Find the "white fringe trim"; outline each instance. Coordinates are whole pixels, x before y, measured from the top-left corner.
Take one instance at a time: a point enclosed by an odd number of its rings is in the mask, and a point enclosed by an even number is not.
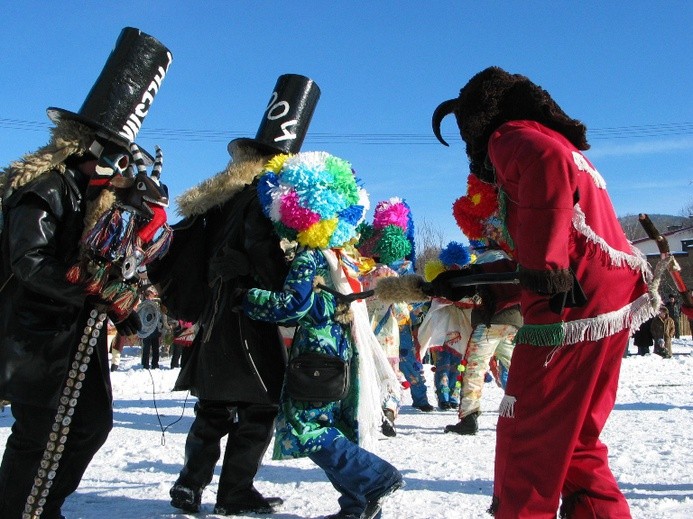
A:
[[[596,186],[601,189],[606,189],[606,182],[602,176],[587,160],[582,154],[576,151],[572,152],[574,162],[579,170],[588,172],[592,178]]]
[[[642,274],[644,282],[649,282],[652,278],[652,274],[651,269],[644,254],[631,244],[631,254],[613,248],[586,223],[586,216],[577,202],[574,207],[574,213],[572,221],[574,229],[583,236],[587,241],[596,245],[610,258],[613,265],[617,267],[623,267],[627,265],[634,270],[639,270]]]
[[[564,345],[573,344],[586,341],[596,341],[619,332],[627,328],[632,332],[638,329],[640,325],[656,314],[656,310],[652,305],[652,299],[649,292],[641,296],[621,309],[596,316],[592,318],[576,320],[563,323],[565,334]]]
[[[514,418],[514,406],[517,399],[514,396],[504,395],[501,401],[499,408],[499,416],[507,418]]]

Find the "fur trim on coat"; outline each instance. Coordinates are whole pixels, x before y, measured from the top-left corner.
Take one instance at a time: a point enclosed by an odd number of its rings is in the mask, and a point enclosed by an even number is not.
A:
[[[237,162],[232,160],[223,171],[204,181],[195,187],[188,190],[176,198],[177,208],[177,213],[185,218],[202,214],[214,207],[221,205],[243,189],[247,185],[252,183],[255,178],[261,175],[269,157],[250,156],[245,160]]]
[[[21,159],[12,163],[0,173],[0,197],[4,196],[8,191],[17,189],[29,183],[43,174],[53,170],[57,170],[64,174],[65,168],[65,160],[72,155],[81,156],[88,150],[95,137],[95,132],[85,125],[72,121],[60,121],[51,131],[51,139],[47,144],[34,152],[27,154]]]

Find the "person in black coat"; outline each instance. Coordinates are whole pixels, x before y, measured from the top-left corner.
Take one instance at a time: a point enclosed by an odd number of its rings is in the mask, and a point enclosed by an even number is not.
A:
[[[633,335],[633,341],[638,350],[638,355],[643,356],[650,353],[650,347],[653,346],[654,342],[653,336],[650,328],[653,318],[651,318],[646,321],[638,328]]]
[[[0,174],[0,194],[4,221],[1,244],[0,293],[0,399],[10,400],[14,422],[0,466],[0,516],[4,519],[18,519],[24,516],[58,519],[63,501],[77,488],[90,461],[106,439],[113,425],[112,398],[106,339],[106,317],[113,319],[120,334],[136,333],[139,319],[95,295],[88,295],[85,284],[68,281],[68,272],[80,262],[82,250],[80,244],[83,232],[95,226],[98,219],[115,202],[103,187],[113,176],[120,175],[132,159],[130,148],[134,135],[124,137],[119,130],[163,66],[171,60],[169,51],[155,39],[133,28],[125,28],[112,53],[119,59],[109,60],[78,114],[51,107],[47,112],[56,125],[51,131],[50,143],[11,165]],[[128,89],[123,90],[124,69],[137,69],[128,82]],[[64,415],[58,427],[56,417]],[[91,330],[84,342],[85,330]]]
[[[179,374],[174,390],[190,390],[198,399],[195,408],[195,418],[186,439],[184,465],[170,492],[172,506],[193,513],[199,511],[203,489],[211,482],[216,464],[221,454],[220,441],[228,435],[219,482],[214,513],[232,515],[250,512],[271,513],[284,502],[280,498],[263,496],[254,486],[254,479],[273,434],[286,362],[286,352],[276,324],[251,320],[240,311],[240,295],[252,287],[280,291],[289,269],[272,222],[264,216],[257,194],[256,183],[270,157],[282,153],[293,153],[299,150],[319,92],[317,85],[304,76],[286,75],[280,77],[256,139],[237,139],[228,144],[232,159],[225,170],[178,197],[179,211],[185,218],[174,226],[174,238],[168,255],[149,269],[149,277],[157,286],[163,303],[172,317],[198,323],[199,327],[189,359]],[[292,139],[286,139],[286,123],[293,126]]]

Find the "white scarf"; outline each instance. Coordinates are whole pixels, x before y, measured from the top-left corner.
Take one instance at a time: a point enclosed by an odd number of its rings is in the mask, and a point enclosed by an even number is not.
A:
[[[352,336],[359,360],[358,365],[359,392],[357,413],[359,445],[364,448],[369,448],[377,438],[382,424],[383,416],[382,406],[387,396],[393,393],[401,398],[401,391],[399,381],[375,335],[371,327],[365,301],[353,301],[350,307],[353,314],[351,329]],[[333,250],[321,250],[327,261],[335,290],[344,294],[351,294],[353,291],[346,274],[340,265],[339,259]]]

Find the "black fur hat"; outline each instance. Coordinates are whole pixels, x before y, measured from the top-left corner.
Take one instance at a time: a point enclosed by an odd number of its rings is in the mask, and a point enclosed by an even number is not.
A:
[[[447,145],[440,132],[440,125],[443,117],[454,112],[461,136],[465,143],[472,173],[483,177],[488,141],[492,133],[504,123],[513,120],[534,120],[562,134],[580,150],[590,149],[586,137],[586,128],[580,121],[570,118],[551,97],[549,93],[523,75],[509,73],[498,67],[490,67],[474,75],[461,90],[458,97],[441,103],[436,109],[432,118],[433,131],[440,142]]]

